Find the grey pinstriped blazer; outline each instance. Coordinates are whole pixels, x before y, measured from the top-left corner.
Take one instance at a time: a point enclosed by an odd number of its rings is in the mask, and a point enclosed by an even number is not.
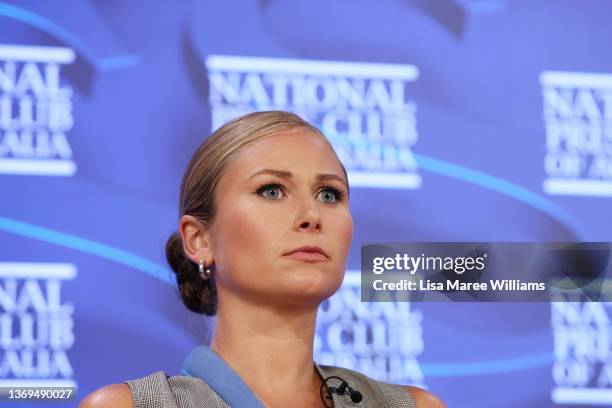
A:
[[[175,376],[168,376],[162,371],[158,371],[153,374],[125,382],[131,387],[134,408],[242,408],[240,407],[230,407],[210,386],[200,379],[183,375]],[[403,387],[377,381],[355,371],[337,367],[315,365],[322,378],[335,375],[341,377],[347,381],[351,387],[360,391],[364,399],[359,403],[353,403],[348,395],[341,395],[333,394],[334,407],[393,408],[416,408],[416,403],[409,391]],[[296,401],[297,408],[300,401]]]

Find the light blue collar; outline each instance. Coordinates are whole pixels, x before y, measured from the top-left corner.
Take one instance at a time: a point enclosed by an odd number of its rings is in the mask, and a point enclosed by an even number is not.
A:
[[[229,405],[233,408],[265,408],[262,403],[233,369],[217,354],[208,347],[201,345],[195,348],[187,357],[184,362],[181,369],[180,374],[198,378],[202,380],[208,385]]]
[[[266,408],[237,373],[216,353],[208,347],[203,345],[199,345],[188,355],[183,364],[180,374],[201,379],[208,385],[227,403],[233,408]],[[315,367],[322,379],[331,374],[325,373],[322,367],[315,363]]]

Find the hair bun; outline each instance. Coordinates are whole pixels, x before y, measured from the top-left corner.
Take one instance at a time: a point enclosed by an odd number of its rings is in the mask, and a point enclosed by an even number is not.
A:
[[[184,255],[182,240],[178,232],[171,235],[166,244],[166,257],[167,261],[176,275],[176,280],[180,297],[189,310],[194,312],[211,316],[216,313],[217,296],[216,287],[214,280],[214,273],[209,280],[202,279],[198,270],[198,266]]]

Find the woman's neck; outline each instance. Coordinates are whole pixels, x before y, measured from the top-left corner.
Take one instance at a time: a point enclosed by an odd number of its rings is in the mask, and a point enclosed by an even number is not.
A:
[[[284,307],[275,308],[258,306],[254,307],[225,307],[220,303],[215,330],[210,348],[219,355],[245,382],[249,387],[268,407],[279,406],[292,402],[301,406],[321,406],[319,391],[322,381],[315,368],[313,361],[313,341],[316,321],[317,307],[295,309]]]

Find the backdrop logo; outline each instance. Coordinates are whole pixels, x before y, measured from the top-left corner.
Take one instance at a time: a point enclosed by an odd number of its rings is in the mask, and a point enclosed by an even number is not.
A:
[[[540,79],[543,95],[547,153],[545,157],[544,166],[548,177],[543,184],[544,191],[550,194],[582,195],[591,196],[612,196],[612,74],[599,74],[560,72],[542,72]]]
[[[422,336],[422,312],[411,309],[409,302],[361,302],[360,287],[360,273],[356,271],[347,271],[342,288],[320,306],[317,319],[317,331],[314,344],[315,360],[322,365],[331,365],[356,370],[378,380],[399,384],[417,384],[424,385],[424,376],[417,359],[424,349],[424,342]]]
[[[76,166],[72,158],[72,150],[65,134],[73,127],[71,88],[61,86],[60,65],[72,63],[76,57],[72,49],[60,47],[44,47],[0,45],[0,173],[19,174],[70,176],[76,172]]]
[[[552,302],[552,324],[554,339],[555,362],[553,366],[553,378],[556,386],[552,393],[552,400],[557,404],[588,405],[608,405],[612,399],[612,358],[610,333],[612,310],[612,305],[606,302],[578,301],[572,298],[568,298],[561,302]]]
[[[340,159],[347,169],[350,184],[354,186],[384,188],[418,188],[421,183],[412,149],[418,138],[416,126],[416,104],[408,99],[409,84],[418,78],[418,69],[412,65],[356,63],[226,56],[209,56],[206,61],[210,84],[210,97],[213,130],[239,115],[258,110],[285,110],[297,113],[320,128],[330,140]]]
[[[74,344],[73,318],[74,306],[69,303],[62,304],[61,291],[62,281],[75,279],[76,270],[73,264],[41,263],[0,263],[0,387],[39,386],[74,387],[73,370],[66,352]]]

